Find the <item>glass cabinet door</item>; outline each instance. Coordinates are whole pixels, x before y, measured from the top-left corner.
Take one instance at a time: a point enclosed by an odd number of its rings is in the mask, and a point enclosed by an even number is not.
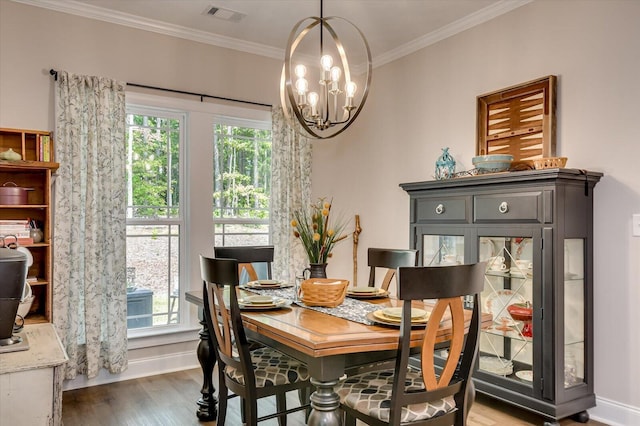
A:
[[[484,314],[489,313],[492,317],[491,324],[482,328],[479,353],[479,371],[485,373],[510,379],[525,386],[532,386],[534,374],[533,338],[536,332],[533,322],[534,303],[540,303],[535,301],[533,283],[534,263],[532,237],[481,236],[478,240],[478,256],[480,261],[486,261],[485,286],[481,299],[481,307]]]
[[[585,302],[584,283],[584,239],[565,239],[564,244],[564,387],[569,388],[583,383],[585,376]]]
[[[422,237],[422,249],[423,257],[422,262],[423,266],[440,266],[462,264],[464,263],[464,236],[456,235],[432,235],[424,234]]]

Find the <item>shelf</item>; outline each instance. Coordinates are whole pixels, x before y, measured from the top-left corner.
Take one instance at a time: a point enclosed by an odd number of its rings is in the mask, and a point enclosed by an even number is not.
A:
[[[0,185],[10,181],[20,188],[30,188],[27,194],[26,204],[0,204],[0,220],[23,220],[30,219],[36,221],[43,231],[42,242],[23,245],[30,250],[33,257],[33,263],[30,267],[27,275],[37,279],[28,282],[32,289],[34,299],[31,312],[25,318],[26,324],[45,323],[51,320],[53,287],[52,274],[52,252],[51,235],[53,226],[52,217],[52,203],[51,186],[53,179],[52,175],[59,167],[59,163],[52,161],[36,161],[44,158],[53,160],[54,144],[51,131],[0,128],[0,153],[11,149],[22,156],[22,160],[16,161],[0,160]]]
[[[3,209],[45,209],[49,207],[48,205],[32,204],[22,205],[18,205],[18,204],[14,205],[0,204],[0,208]]]
[[[529,337],[522,336],[514,327],[508,327],[512,330],[507,331],[499,330],[494,327],[502,327],[498,323],[493,326],[488,328],[483,328],[482,331],[488,334],[504,337],[516,340],[524,341],[530,343],[533,341],[533,338]]]

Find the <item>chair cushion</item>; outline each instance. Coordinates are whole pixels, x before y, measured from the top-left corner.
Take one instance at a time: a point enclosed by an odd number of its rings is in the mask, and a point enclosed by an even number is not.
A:
[[[391,402],[391,396],[394,378],[394,370],[379,370],[349,377],[341,383],[336,391],[340,395],[341,403],[358,411],[386,422],[389,421]],[[401,423],[423,420],[442,415],[452,410],[456,407],[453,397],[446,398],[427,403],[415,404],[403,407],[401,411]],[[414,370],[408,370],[405,386],[407,392],[425,389],[423,381],[419,372]]]
[[[307,368],[303,363],[284,354],[272,348],[262,347],[251,351],[251,355],[256,382],[256,387],[260,388],[270,386],[289,384],[309,380],[309,374]],[[228,377],[244,386],[244,376],[241,371],[230,366],[226,366],[225,372]]]

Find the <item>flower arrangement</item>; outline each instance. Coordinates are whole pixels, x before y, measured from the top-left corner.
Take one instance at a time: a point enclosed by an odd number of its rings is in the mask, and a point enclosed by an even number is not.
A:
[[[335,244],[347,237],[343,232],[345,224],[341,222],[337,225],[330,223],[330,217],[331,203],[321,198],[317,203],[311,204],[310,208],[306,211],[299,210],[294,212],[291,224],[294,229],[294,236],[300,240],[307,254],[310,263],[327,263],[327,259],[332,255],[332,250]]]

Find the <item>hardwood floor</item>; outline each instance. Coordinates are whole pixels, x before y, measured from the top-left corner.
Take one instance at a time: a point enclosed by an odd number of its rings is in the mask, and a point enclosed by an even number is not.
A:
[[[199,422],[195,415],[196,405],[201,385],[201,371],[197,369],[184,371],[64,392],[63,397],[63,422],[65,426],[168,426],[215,425],[215,422]],[[478,395],[470,414],[468,426],[516,426],[543,425],[543,418],[492,399]],[[240,417],[239,400],[235,398],[230,401],[227,424],[233,426],[241,424]],[[288,426],[304,425],[304,417],[302,413],[296,413],[288,416]],[[259,406],[261,415],[272,412],[276,406],[272,400],[266,399]],[[582,425],[569,419],[561,420],[561,426]],[[259,423],[262,426],[277,426],[276,419]],[[593,426],[605,424],[590,420],[586,425]],[[297,403],[297,394],[291,395],[292,404]]]

